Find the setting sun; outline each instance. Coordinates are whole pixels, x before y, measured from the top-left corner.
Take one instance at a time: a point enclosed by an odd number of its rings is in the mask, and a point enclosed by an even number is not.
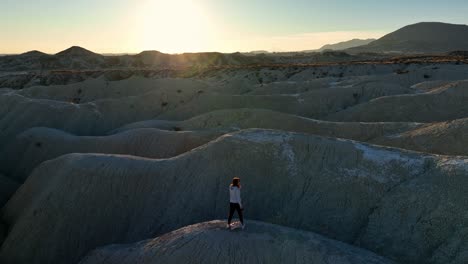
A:
[[[184,51],[199,51],[204,49],[211,38],[211,28],[207,12],[199,5],[193,1],[189,0],[177,0],[173,1],[155,0],[147,0],[137,11],[137,26],[140,26],[136,30],[138,39],[143,49],[151,50],[157,47],[160,51],[173,53]]]

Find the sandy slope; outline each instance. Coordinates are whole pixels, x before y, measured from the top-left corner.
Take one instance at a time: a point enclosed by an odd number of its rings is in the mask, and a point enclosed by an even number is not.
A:
[[[182,263],[278,263],[352,264],[366,263],[373,264],[394,263],[370,252],[328,239],[312,233],[255,221],[248,221],[248,227],[242,231],[226,231],[226,221],[217,220],[188,226],[166,234],[156,238],[128,245],[113,245],[95,250],[82,260],[80,264],[119,264]]]
[[[0,155],[0,163],[5,165],[0,169],[11,178],[23,182],[32,170],[38,165],[44,161],[56,158],[62,155],[70,153],[97,153],[120,154],[130,155],[151,158],[168,158],[181,154],[208,142],[216,137],[222,135],[222,132],[211,131],[201,132],[182,132],[166,131],[155,129],[137,129],[109,136],[94,137],[88,136],[79,137],[59,130],[39,127],[30,129],[21,134],[16,137],[15,141],[11,142]]]
[[[103,99],[114,99],[145,94],[156,90],[166,92],[169,96],[173,93],[184,93],[202,90],[206,88],[207,84],[201,81],[186,79],[169,78],[165,79],[147,78],[133,76],[127,79],[116,81],[109,81],[106,77],[102,76],[96,79],[92,78],[85,81],[66,85],[35,86],[19,90],[17,93],[30,98],[45,99],[55,100],[68,102],[85,103]]]
[[[198,115],[216,110],[238,108],[261,108],[313,118],[319,118],[327,115],[366,101],[383,96],[407,93],[408,89],[397,87],[388,88],[372,86],[364,89],[358,88],[347,88],[325,89],[315,90],[299,94],[275,95],[236,95],[208,94],[197,97],[196,99],[173,110],[170,110],[158,116],[159,119],[182,120]]]
[[[424,152],[449,155],[461,155],[468,156],[468,119],[464,118],[451,121],[432,123],[398,134],[390,136],[385,136],[369,141],[375,144],[392,146]]]
[[[0,260],[5,262],[40,263],[65,263],[76,262],[91,249],[113,243],[128,243],[152,237],[192,223],[225,217],[226,209],[225,198],[227,194],[226,184],[234,174],[243,177],[245,204],[249,218],[317,232],[331,238],[357,244],[380,254],[406,263],[427,262],[431,259],[439,259],[433,263],[446,263],[467,253],[466,245],[455,243],[460,233],[468,227],[464,209],[468,206],[463,186],[467,185],[467,160],[460,157],[437,156],[379,147],[346,140],[329,139],[308,135],[266,130],[247,130],[220,138],[204,146],[171,159],[155,160],[125,156],[89,154],[71,154],[41,164],[8,203],[3,212],[3,218],[10,226],[11,230],[0,252]],[[438,252],[437,247],[447,249]]]
[[[468,81],[459,81],[428,92],[419,94],[390,96],[378,98],[369,102],[361,104],[328,116],[324,119],[338,121],[378,122],[380,121],[405,122],[428,122],[443,121],[463,118],[468,116]]]
[[[29,128],[36,127],[47,127],[54,128],[81,135],[100,135],[104,134],[108,131],[116,128],[128,123],[152,118],[161,113],[184,103],[184,100],[188,101],[200,95],[196,90],[188,91],[180,93],[175,90],[168,92],[161,90],[155,90],[150,93],[122,98],[104,99],[82,104],[76,104],[67,102],[43,99],[37,99],[25,97],[16,93],[7,93],[0,96],[0,137],[0,147],[15,136],[20,133]]]
[[[226,217],[226,186],[232,176],[241,175],[244,186],[243,192],[248,218],[300,229],[299,234],[311,231],[367,249],[403,263],[465,263],[468,255],[468,224],[466,216],[467,158],[463,157],[432,155],[427,153],[466,155],[468,104],[468,65],[452,61],[443,63],[422,57],[416,60],[396,58],[389,62],[211,68],[186,71],[139,71],[132,69],[105,71],[65,71],[46,73],[20,73],[12,77],[7,73],[0,73],[0,87],[18,88],[31,87],[23,90],[0,89],[0,170],[6,176],[24,180],[32,170],[31,175],[1,211],[0,242],[3,229],[10,231],[0,251],[0,263],[75,263],[91,250],[114,243],[131,243],[158,236],[190,224]],[[231,59],[217,54],[183,55],[177,63],[195,63],[198,57],[224,63]],[[0,177],[0,202],[7,200],[16,188],[6,177]],[[134,56],[142,63],[157,64],[161,54],[150,52]],[[423,153],[388,148],[338,138],[347,138],[427,152]],[[97,57],[79,49],[73,49],[64,57],[75,56]],[[278,129],[284,131],[250,130],[219,136],[225,133],[251,127]],[[246,233],[247,237],[264,247],[256,234]],[[125,259],[124,253],[111,251],[110,255]],[[334,120],[339,122],[316,120],[310,117]],[[326,244],[335,250],[339,243]],[[94,251],[104,255],[110,251]],[[299,244],[305,241],[290,239]]]
[[[14,193],[17,189],[19,186],[19,184],[8,177],[4,176],[5,175],[0,174],[0,209],[5,204]]]
[[[213,76],[199,76],[203,80],[191,79],[160,79],[133,77],[125,80],[109,82],[102,78],[64,86],[40,86],[18,91],[3,89],[0,95],[0,125],[3,129],[0,133],[0,146],[18,134],[29,128],[40,126],[55,128],[79,135],[100,135],[126,124],[153,118],[181,120],[212,111],[230,108],[261,108],[314,118],[323,118],[331,114],[330,120],[375,120],[379,121],[410,120],[430,121],[431,119],[456,118],[465,117],[463,105],[457,108],[452,99],[435,99],[451,105],[446,114],[426,115],[426,105],[433,107],[426,99],[421,99],[425,94],[402,96],[402,101],[396,99],[378,98],[383,96],[413,93],[421,93],[421,88],[410,88],[409,86],[425,80],[424,75],[430,75],[429,80],[444,80],[464,77],[468,72],[464,65],[441,65],[436,67],[432,65],[404,65],[409,72],[404,75],[392,72],[404,66],[389,65],[321,66],[323,72],[333,71],[329,75],[339,75],[340,71],[346,73],[343,78],[337,77],[318,77],[312,73],[318,69],[300,68],[297,73],[289,77],[283,76],[283,81],[269,84],[263,87],[255,80],[257,72],[262,79],[270,73],[275,76],[285,75],[289,70],[262,70],[248,71],[244,69],[215,71]],[[417,112],[422,110],[421,116],[414,117],[410,114],[406,115],[406,111]],[[394,114],[393,106],[402,103],[401,111]],[[460,101],[465,98],[458,95],[451,95]],[[244,73],[250,74],[252,79],[245,77]],[[235,83],[240,80],[244,80],[240,86]],[[408,101],[417,100],[416,105]],[[381,115],[374,111],[384,111]],[[367,101],[377,99],[376,103]]]
[[[395,123],[391,122],[373,123],[345,122],[332,122],[324,121],[263,109],[239,108],[241,109],[229,109],[219,110],[207,113],[182,121],[169,121],[156,119],[132,123],[110,132],[115,133],[140,128],[155,128],[169,130],[178,130],[182,131],[218,129],[239,129],[256,128],[275,129],[294,132],[300,132],[332,137],[353,139],[361,141],[366,141],[386,135],[393,135],[401,132],[410,130],[422,125],[417,123]]]
[[[230,109],[211,112],[182,122],[172,121],[152,120],[134,123],[112,132],[109,136],[78,136],[55,129],[37,127],[29,129],[17,136],[9,142],[0,154],[0,164],[5,164],[0,170],[11,178],[21,182],[25,180],[31,171],[42,162],[69,153],[96,153],[123,154],[154,158],[167,158],[186,152],[230,131],[249,128],[255,128],[278,129],[286,131],[300,132],[333,137],[345,138],[366,141],[411,130],[422,125],[411,123],[340,123],[319,121],[262,109]]]

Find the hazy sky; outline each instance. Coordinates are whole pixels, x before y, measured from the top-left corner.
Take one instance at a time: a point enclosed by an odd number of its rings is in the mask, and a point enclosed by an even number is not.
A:
[[[227,52],[256,50],[283,51],[314,49],[326,44],[357,38],[376,38],[408,24],[424,21],[437,21],[460,24],[468,24],[468,0],[433,1],[429,0],[394,0],[390,1],[368,0],[174,0],[167,1],[156,0],[0,0],[0,53],[19,53],[35,49],[50,53],[54,53],[74,45],[78,45],[100,53],[137,52],[144,50],[157,50],[171,53],[201,51],[216,51]]]

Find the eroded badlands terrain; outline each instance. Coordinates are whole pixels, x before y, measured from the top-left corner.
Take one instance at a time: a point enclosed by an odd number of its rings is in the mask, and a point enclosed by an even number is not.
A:
[[[2,207],[0,227],[0,263],[227,263],[453,263],[467,263],[468,252],[468,66],[462,58],[411,59],[403,60],[243,66],[168,71],[114,70],[21,73],[15,69],[2,72],[0,94],[0,203]],[[242,193],[248,222],[245,230],[226,231],[224,220],[227,214],[227,187],[233,175],[242,177]]]

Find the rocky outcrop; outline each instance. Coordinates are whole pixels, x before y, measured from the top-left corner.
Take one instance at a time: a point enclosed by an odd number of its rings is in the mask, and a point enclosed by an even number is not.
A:
[[[62,155],[70,153],[97,153],[120,154],[130,155],[151,158],[168,158],[181,154],[206,143],[222,134],[222,132],[211,131],[187,132],[181,132],[167,131],[155,129],[136,129],[109,136],[96,137],[86,136],[79,137],[59,130],[47,128],[32,128],[17,136],[14,141],[10,143],[0,155],[0,163],[5,165],[0,169],[10,177],[18,181],[23,182],[32,170],[35,167],[44,161],[56,158]]]
[[[3,209],[3,218],[11,228],[0,252],[0,261],[7,263],[74,263],[92,249],[114,243],[129,243],[153,237],[193,223],[226,217],[227,186],[232,176],[242,176],[245,214],[250,218],[316,232],[331,238],[355,244],[404,263],[447,263],[461,258],[468,250],[465,244],[455,242],[468,226],[465,214],[468,200],[463,199],[468,181],[467,158],[430,155],[374,146],[347,140],[331,139],[308,135],[266,130],[248,130],[224,136],[208,144],[171,159],[155,160],[125,156],[90,154],[71,154],[40,164]],[[444,259],[438,249],[449,248],[452,253]]]
[[[236,230],[230,231],[226,230],[226,221],[211,221],[190,226],[174,231],[156,238],[129,245],[113,245],[98,249],[92,252],[83,259],[79,264],[139,264],[162,263],[205,263],[209,264],[222,263],[274,263],[355,264],[367,263],[374,264],[393,263],[393,262],[367,251],[350,246],[340,242],[334,241],[312,233],[260,222],[254,221],[248,221],[247,228],[241,231]]]
[[[392,122],[433,122],[451,120],[463,118],[468,116],[468,81],[463,81],[459,82],[455,82],[450,85],[446,85],[426,93],[409,95],[401,95],[382,97],[353,107],[328,116],[327,120],[347,122],[351,121],[366,122],[377,122],[381,121]]]

